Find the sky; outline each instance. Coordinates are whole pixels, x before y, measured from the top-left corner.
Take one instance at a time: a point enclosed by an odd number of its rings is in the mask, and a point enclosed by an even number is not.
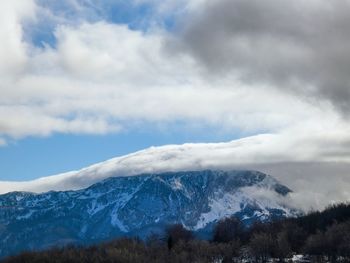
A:
[[[234,165],[245,164],[244,168],[260,168],[272,173],[288,184],[306,189],[311,185],[317,185],[318,192],[314,196],[329,195],[335,200],[348,200],[350,193],[347,182],[350,176],[345,168],[350,161],[350,81],[349,22],[350,1],[252,0],[170,0],[166,1],[152,0],[61,0],[14,0],[0,3],[0,181],[13,181],[14,190],[17,181],[26,181],[81,168],[114,157],[132,153],[153,146],[191,144],[198,144],[194,155],[203,160],[207,155],[217,162],[210,167],[227,167],[229,161]],[[221,150],[214,151],[215,156],[210,154],[212,148],[221,149],[220,142],[225,142],[230,149],[223,156]],[[176,169],[199,167],[177,164]],[[144,168],[155,165],[150,161]],[[325,183],[331,178],[332,185]]]

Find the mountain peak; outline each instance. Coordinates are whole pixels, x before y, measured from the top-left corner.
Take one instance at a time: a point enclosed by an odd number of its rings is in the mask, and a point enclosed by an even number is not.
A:
[[[70,243],[84,244],[121,236],[136,236],[145,237],[152,232],[160,232],[169,224],[181,223],[187,228],[204,235],[210,232],[214,223],[224,217],[233,215],[239,217],[246,225],[258,220],[264,221],[280,217],[294,216],[295,211],[283,205],[282,200],[291,190],[270,176],[257,171],[238,171],[204,170],[202,171],[189,171],[141,174],[136,176],[112,177],[92,185],[88,188],[75,191],[51,192],[36,194],[17,192],[0,195],[0,243],[0,255],[5,255],[25,249],[34,248],[39,248],[38,238],[45,244],[56,245]]]

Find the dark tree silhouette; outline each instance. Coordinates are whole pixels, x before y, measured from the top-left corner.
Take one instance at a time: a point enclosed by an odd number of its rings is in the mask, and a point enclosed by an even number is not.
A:
[[[266,262],[271,256],[272,258],[275,248],[275,243],[273,238],[270,234],[266,233],[258,233],[253,235],[249,243],[249,247],[251,251],[252,256],[255,257],[256,261]]]
[[[171,250],[175,244],[179,242],[180,240],[183,241],[187,242],[192,239],[194,238],[194,237],[193,233],[185,228],[184,228],[182,224],[176,224],[170,226],[166,229],[167,245],[169,250]]]
[[[221,220],[217,223],[214,229],[213,237],[213,241],[216,242],[220,242],[227,243],[236,240],[241,240],[244,234],[244,227],[241,221],[235,217],[229,217]]]

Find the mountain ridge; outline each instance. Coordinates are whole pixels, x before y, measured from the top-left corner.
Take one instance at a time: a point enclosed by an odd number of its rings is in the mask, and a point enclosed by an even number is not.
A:
[[[42,194],[23,192],[16,192],[0,195],[0,255],[6,255],[27,249],[41,249],[43,244],[47,246],[73,243],[78,244],[86,244],[121,236],[139,236],[143,238],[153,232],[160,232],[169,224],[181,223],[187,228],[204,235],[210,231],[213,224],[224,217],[233,215],[239,217],[246,225],[258,220],[264,221],[276,218],[293,216],[297,212],[283,204],[282,199],[292,191],[270,176],[256,171],[230,171],[204,170],[202,171],[191,171],[144,174],[134,176],[116,177],[105,179],[84,189],[73,191],[52,191]],[[268,199],[262,195],[254,196],[261,191],[268,193]]]

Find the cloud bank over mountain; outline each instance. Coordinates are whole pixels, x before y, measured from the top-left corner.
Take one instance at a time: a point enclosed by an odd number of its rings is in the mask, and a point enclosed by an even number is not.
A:
[[[43,192],[51,190],[69,190],[85,188],[106,178],[119,176],[138,175],[144,173],[158,173],[170,171],[190,171],[194,170],[219,169],[227,170],[240,169],[259,170],[270,174],[292,189],[293,193],[284,201],[298,208],[307,210],[311,208],[316,209],[323,208],[333,202],[338,202],[350,199],[350,179],[348,175],[350,163],[335,163],[326,159],[322,162],[313,162],[306,153],[303,153],[303,148],[289,148],[289,144],[285,146],[284,154],[277,151],[281,148],[271,143],[273,135],[260,135],[226,143],[196,144],[171,145],[146,149],[142,151],[108,160],[80,170],[24,182],[0,182],[0,193],[12,191],[26,191]],[[261,191],[255,194],[265,195]]]

